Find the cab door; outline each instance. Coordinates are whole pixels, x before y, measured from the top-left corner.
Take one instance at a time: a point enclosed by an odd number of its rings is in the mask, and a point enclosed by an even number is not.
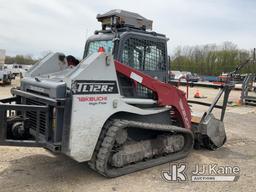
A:
[[[142,72],[162,81],[165,82],[167,81],[167,73],[168,59],[166,47],[166,39],[161,39],[138,35],[132,34],[134,35],[129,34],[125,38],[121,39],[119,53],[118,58],[121,62],[130,66]]]

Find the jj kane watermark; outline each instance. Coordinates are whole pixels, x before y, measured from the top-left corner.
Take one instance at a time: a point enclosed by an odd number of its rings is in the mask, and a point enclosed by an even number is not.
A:
[[[169,170],[166,170],[162,171],[161,176],[165,181],[170,182],[182,182],[191,180],[193,182],[234,182],[238,180],[239,178],[240,172],[240,168],[237,166],[224,166],[216,164],[202,164],[204,165],[196,164],[192,169],[192,171],[188,171],[188,167],[186,163],[174,164],[170,163],[169,168]]]

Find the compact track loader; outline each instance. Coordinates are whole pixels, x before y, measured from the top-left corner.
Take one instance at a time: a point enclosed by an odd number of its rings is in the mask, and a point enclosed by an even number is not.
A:
[[[203,147],[214,150],[222,146],[227,141],[223,122],[228,96],[233,85],[228,83],[223,86],[213,103],[209,104],[195,101],[190,102],[209,106],[209,110],[200,118],[192,117],[190,106],[185,93],[174,86],[167,83],[168,79],[169,62],[167,51],[167,44],[168,38],[164,35],[152,31],[152,21],[132,12],[120,10],[113,10],[101,15],[96,15],[103,27],[86,41],[83,59],[76,65],[68,65],[67,57],[61,53],[52,53],[48,55],[32,67],[21,81],[20,87],[11,90],[13,97],[0,100],[0,145],[44,147],[54,152],[63,153],[79,162],[88,162],[91,168],[103,175],[109,177],[115,177],[186,157],[191,151],[193,147],[199,148]],[[222,109],[220,120],[216,119],[212,113],[213,107]],[[222,95],[224,95],[223,105],[219,107],[217,103]]]

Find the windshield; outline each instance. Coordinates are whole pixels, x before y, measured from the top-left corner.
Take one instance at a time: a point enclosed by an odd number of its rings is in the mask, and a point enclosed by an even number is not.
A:
[[[96,52],[98,52],[99,47],[103,47],[105,50],[105,52],[110,53],[112,53],[113,45],[113,41],[111,40],[96,40],[98,41],[94,41],[90,42],[88,48],[86,56],[88,56]]]

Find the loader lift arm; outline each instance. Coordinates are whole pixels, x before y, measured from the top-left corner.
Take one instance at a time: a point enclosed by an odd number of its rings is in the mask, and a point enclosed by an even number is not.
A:
[[[115,67],[117,72],[120,73],[128,78],[132,79],[137,82],[156,93],[157,97],[157,104],[160,106],[170,106],[174,107],[175,114],[176,114],[178,119],[182,122],[182,126],[188,129],[191,129],[191,115],[189,106],[186,99],[185,94],[184,92],[169,84],[164,83],[131,67],[122,63],[118,61],[115,61]]]

